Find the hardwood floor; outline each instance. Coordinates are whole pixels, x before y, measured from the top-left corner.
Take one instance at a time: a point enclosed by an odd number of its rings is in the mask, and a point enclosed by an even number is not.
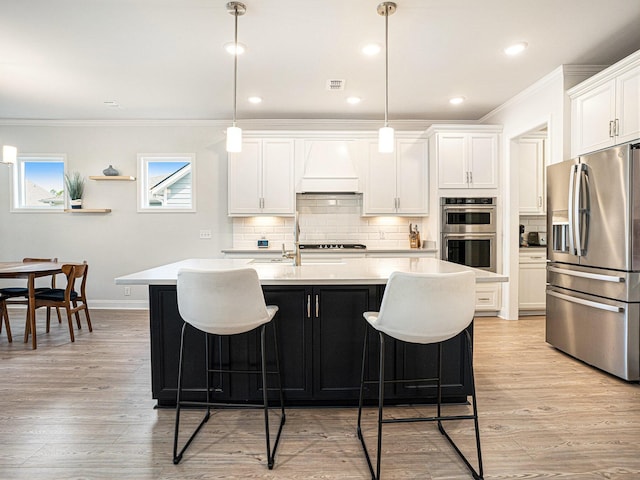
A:
[[[50,335],[44,333],[43,319],[38,320],[38,349],[33,351],[21,341],[23,330],[21,311],[11,311],[14,342],[8,345],[4,331],[0,336],[0,479],[335,479],[369,479],[366,464],[355,434],[356,409],[290,409],[273,471],[266,469],[261,411],[231,410],[215,413],[178,466],[172,464],[173,410],[156,410],[151,399],[147,312],[93,310],[94,332],[77,331],[75,344],[70,343],[67,324],[53,323]],[[640,478],[640,385],[616,379],[562,354],[544,343],[544,317],[531,317],[515,322],[492,318],[476,319],[476,377],[486,479],[603,479],[628,480]],[[433,424],[403,424],[387,426],[384,435],[383,479],[467,479],[471,477]],[[464,425],[453,433],[472,452],[473,430]],[[367,437],[373,446],[375,411],[367,410]],[[187,412],[186,419],[194,424],[200,412]],[[427,406],[408,409],[426,411]]]

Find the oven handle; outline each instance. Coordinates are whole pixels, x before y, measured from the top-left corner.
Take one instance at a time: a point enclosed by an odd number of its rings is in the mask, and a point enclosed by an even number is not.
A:
[[[613,306],[601,303],[583,299],[559,293],[551,290],[547,290],[547,294],[554,297],[570,302],[602,310],[618,313],[624,312],[624,307]]]
[[[448,238],[456,238],[483,239],[483,238],[490,239],[495,239],[497,235],[492,232],[487,233],[442,233],[444,241]]]
[[[479,205],[470,207],[470,206],[465,207],[458,205],[443,205],[442,207],[443,211],[452,211],[471,212],[475,212],[477,211],[484,212],[488,210],[496,210],[496,205]]]

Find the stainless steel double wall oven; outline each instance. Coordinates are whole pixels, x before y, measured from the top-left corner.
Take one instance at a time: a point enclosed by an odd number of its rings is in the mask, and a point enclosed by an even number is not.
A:
[[[464,265],[496,272],[496,244],[497,240],[496,227],[496,201],[495,197],[463,198],[458,197],[454,198],[441,198],[442,239],[441,246],[441,259]]]

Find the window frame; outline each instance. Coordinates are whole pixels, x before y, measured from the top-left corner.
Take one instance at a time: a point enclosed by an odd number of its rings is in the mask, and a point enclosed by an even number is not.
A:
[[[193,153],[177,153],[171,154],[165,153],[157,154],[159,153],[146,154],[142,153],[137,155],[138,163],[137,202],[137,211],[140,213],[191,213],[196,212],[196,155]],[[191,180],[191,203],[189,207],[161,206],[149,206],[149,179],[147,174],[149,163],[156,162],[179,162],[184,161],[189,162],[190,166]]]
[[[14,213],[64,213],[65,209],[69,208],[68,196],[64,182],[64,175],[67,171],[67,158],[66,154],[58,153],[19,153],[15,164],[11,166],[12,170],[12,179],[10,183],[10,194],[11,202],[10,211]],[[55,162],[63,164],[63,194],[64,200],[60,206],[39,207],[41,206],[27,206],[22,203],[24,197],[25,187],[24,164],[37,161],[44,162]]]

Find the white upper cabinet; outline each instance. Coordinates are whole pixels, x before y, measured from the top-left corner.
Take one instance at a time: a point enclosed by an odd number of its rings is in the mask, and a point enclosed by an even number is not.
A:
[[[640,138],[640,50],[625,59],[597,74],[568,91],[571,98],[572,111],[571,140],[572,156],[577,156]]]
[[[275,215],[293,215],[295,211],[294,170],[294,143],[293,139],[259,138],[244,138],[241,152],[228,154],[228,212],[230,216]]]
[[[438,170],[438,185],[440,189],[493,189],[498,188],[498,149],[499,127],[491,126],[469,126],[453,125],[433,125],[428,131],[432,153],[435,157]]]
[[[519,181],[519,213],[527,215],[541,215],[545,213],[544,173],[545,169],[545,140],[542,138],[523,138],[518,141],[517,150]]]
[[[364,215],[396,215],[419,216],[428,215],[429,186],[428,179],[427,142],[421,139],[398,138],[396,142],[396,147],[394,153],[379,153],[377,140],[365,140],[367,152],[365,160],[366,164],[366,183],[364,191],[363,205]]]

